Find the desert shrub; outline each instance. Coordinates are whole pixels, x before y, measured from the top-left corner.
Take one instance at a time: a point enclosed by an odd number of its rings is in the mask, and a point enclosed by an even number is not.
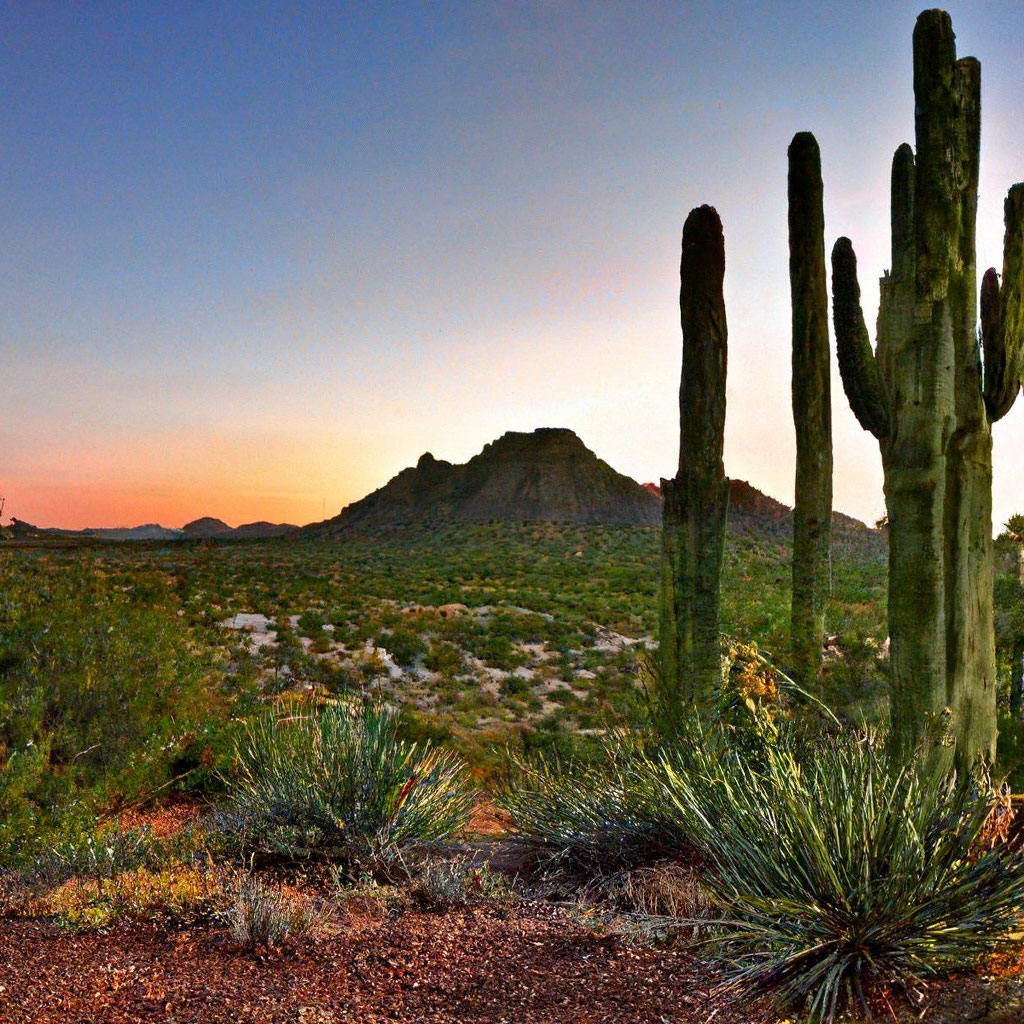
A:
[[[224,881],[221,874],[209,866],[179,864],[157,869],[138,867],[121,872],[109,878],[71,877],[34,903],[35,912],[54,917],[59,925],[75,931],[86,931],[107,927],[120,919],[191,920],[213,916],[224,904]]]
[[[407,878],[382,881],[370,874],[364,873],[354,876],[339,870],[336,865],[331,865],[329,871],[332,890],[339,909],[344,913],[369,913],[380,918],[400,916],[412,906],[412,895]]]
[[[301,635],[313,639],[320,637],[323,633],[324,618],[318,612],[307,610],[300,614],[296,623],[296,631]]]
[[[509,770],[494,799],[515,823],[514,839],[528,848],[541,863],[573,872],[586,871],[609,872],[655,861],[666,854],[685,848],[688,842],[673,808],[664,800],[659,772],[635,741],[624,734],[616,734],[600,743],[600,755],[592,759],[564,758],[549,754],[532,755],[509,751]]]
[[[268,948],[292,940],[316,936],[325,922],[326,914],[307,897],[292,893],[250,874],[242,877],[235,892],[233,901],[226,916],[234,941],[244,949]]]
[[[421,713],[409,707],[404,707],[400,713],[398,729],[400,739],[408,743],[423,746],[446,744],[451,745],[454,738],[450,725],[440,721],[432,716]]]
[[[614,875],[605,884],[606,894],[622,909],[642,917],[674,919],[708,918],[712,905],[698,871],[691,865],[669,860],[665,860]]]
[[[405,669],[412,669],[423,658],[427,651],[427,645],[420,635],[408,629],[397,627],[381,635],[376,643],[387,650],[396,664]]]
[[[168,845],[154,837],[148,825],[123,831],[116,821],[109,826],[82,830],[58,841],[35,857],[29,864],[25,873],[32,879],[51,884],[56,884],[76,876],[98,880],[112,878],[123,872],[141,867],[155,868],[170,860]]]
[[[177,761],[193,749],[225,702],[216,685],[212,657],[194,643],[165,590],[153,584],[126,589],[84,565],[59,571],[28,566],[22,575],[5,579],[7,600],[0,604],[0,863],[25,860],[44,848],[55,834],[87,820],[98,806],[135,796],[172,781]]]
[[[673,734],[647,750],[627,735],[607,739],[604,758],[596,762],[512,758],[512,774],[497,801],[515,820],[519,837],[551,866],[608,875],[668,857],[700,870],[701,888],[716,909],[708,948],[736,988],[769,986],[786,1001],[805,1005],[813,1020],[830,1021],[843,1002],[864,1001],[870,985],[903,985],[1002,948],[1024,921],[1024,853],[991,841],[985,827],[993,807],[992,790],[974,780],[935,774],[921,758],[898,764],[871,740],[833,729],[809,734],[802,722],[776,715],[751,731],[725,714],[704,723],[693,716],[680,720]],[[672,915],[657,914],[655,924],[659,931],[673,931]],[[677,928],[693,930],[691,914]]]
[[[521,728],[519,734],[520,752],[524,758],[545,760],[551,767],[558,763],[565,765],[592,765],[602,760],[609,749],[604,734],[584,735],[571,731],[563,709],[559,708],[556,712],[534,720],[530,725]],[[602,716],[594,716],[593,721],[601,725],[606,724]]]
[[[507,697],[518,696],[523,696],[532,692],[532,682],[527,678],[510,673],[504,676],[499,685],[499,691],[502,695]]]
[[[465,657],[459,648],[450,642],[433,639],[430,644],[429,649],[424,659],[424,664],[427,669],[453,678],[468,671]]]
[[[502,874],[492,871],[488,865],[474,865],[465,858],[448,859],[435,857],[427,860],[419,867],[411,882],[411,894],[419,904],[429,909],[446,910],[463,907],[476,901],[506,899],[512,895],[513,888],[510,880]]]
[[[230,800],[223,817],[224,826],[243,849],[293,857],[320,855],[346,862],[382,859],[404,843],[446,839],[465,825],[472,805],[473,789],[465,764],[455,753],[399,739],[397,714],[381,708],[334,703],[320,708],[298,706],[286,716],[260,716],[249,721],[237,746],[235,772],[229,780]]]
[[[470,875],[468,865],[463,861],[434,858],[422,865],[412,884],[412,894],[417,901],[428,908],[444,910],[465,906],[470,902],[471,894]]]
[[[491,667],[511,672],[517,667],[527,665],[531,659],[526,653],[514,646],[512,638],[499,632],[494,632],[500,620],[496,619],[491,623],[491,630],[482,634],[470,648],[471,652]]]
[[[869,740],[843,735],[822,738],[805,752],[786,738],[764,750],[764,760],[714,756],[696,733],[683,766],[662,759],[665,794],[686,824],[689,839],[710,866],[703,880],[723,912],[723,925],[710,946],[736,987],[770,985],[786,1000],[806,1005],[813,1020],[831,1021],[841,1003],[855,999],[865,1005],[865,988],[872,983],[903,985],[946,968],[961,967],[978,956],[999,949],[1020,926],[1024,893],[1024,854],[980,842],[993,805],[991,792],[973,780],[937,775],[920,759],[898,764]]]
[[[613,927],[627,937],[650,941],[683,940],[691,943],[709,934],[719,913],[702,878],[703,872],[700,865],[672,860],[665,860],[597,878],[585,894],[594,898],[613,912]]]

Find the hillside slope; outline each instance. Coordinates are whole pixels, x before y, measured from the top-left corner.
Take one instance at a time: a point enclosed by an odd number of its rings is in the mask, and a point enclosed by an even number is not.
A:
[[[343,509],[336,518],[306,528],[311,535],[331,536],[348,532],[369,533],[417,523],[474,520],[542,521],[615,525],[655,525],[661,522],[660,500],[629,477],[619,473],[589,450],[572,430],[560,428],[539,428],[531,433],[507,432],[464,464],[455,464],[424,454],[415,466],[403,470],[383,487]]]

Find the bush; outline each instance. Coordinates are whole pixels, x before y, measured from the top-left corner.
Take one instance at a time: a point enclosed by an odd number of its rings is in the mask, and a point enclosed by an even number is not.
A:
[[[440,641],[435,639],[430,642],[429,650],[423,660],[423,664],[429,670],[453,678],[467,672],[467,663],[461,650],[453,644],[447,641]]]
[[[107,879],[72,877],[36,902],[37,910],[55,917],[58,925],[76,931],[86,931],[107,927],[121,919],[173,920],[180,923],[210,916],[223,903],[223,881],[221,873],[210,867],[180,864],[156,870],[142,867],[127,870]]]
[[[508,813],[516,825],[515,839],[533,850],[535,857],[549,866],[557,865],[567,870],[608,872],[655,862],[664,855],[687,847],[687,839],[673,808],[664,799],[657,771],[634,740],[620,733],[605,740],[593,761],[575,757],[563,759],[555,755],[522,756],[510,751],[508,776],[494,797],[499,807]]]
[[[873,985],[902,986],[1002,948],[1024,921],[1024,852],[998,844],[985,829],[995,802],[991,789],[972,780],[934,774],[923,759],[897,764],[871,740],[834,730],[809,735],[782,718],[751,731],[721,716],[708,726],[688,718],[658,750],[646,750],[630,737],[608,739],[603,758],[595,762],[512,759],[515,773],[497,799],[518,824],[520,836],[552,865],[600,873],[607,890],[612,872],[653,864],[662,856],[698,869],[713,910],[708,948],[735,988],[769,986],[787,1001],[805,1005],[814,1021],[831,1021],[841,1003],[866,1002],[866,990]],[[693,931],[694,917],[673,924],[660,908],[656,931]]]
[[[389,632],[381,634],[377,641],[377,645],[386,649],[396,664],[403,669],[412,670],[427,652],[427,645],[420,635],[410,630],[396,627]]]
[[[55,843],[32,860],[24,873],[30,879],[48,884],[55,885],[76,876],[97,880],[113,878],[120,873],[138,868],[157,868],[171,860],[168,844],[155,839],[149,826],[125,830],[115,821],[112,826],[80,832]]]
[[[805,757],[785,736],[755,765],[747,757],[710,757],[701,736],[694,733],[685,766],[662,761],[666,792],[710,868],[704,880],[723,913],[722,927],[711,945],[735,986],[771,985],[786,1000],[806,1005],[813,1020],[831,1021],[841,1003],[856,1001],[865,1006],[867,984],[904,985],[945,968],[962,967],[974,958],[1001,948],[1020,926],[1024,893],[1024,854],[982,841],[993,803],[991,791],[969,780],[938,776],[919,758],[907,765],[896,763],[869,740],[843,735],[820,739]]]
[[[456,754],[399,739],[397,714],[367,705],[357,708],[338,703],[299,710],[285,717],[265,716],[249,721],[237,746],[235,778],[228,780],[232,798],[223,819],[241,848],[293,858],[319,855],[349,863],[382,860],[404,843],[447,839],[467,823],[474,795],[466,765]]]
[[[56,834],[81,826],[98,808],[154,790],[175,780],[175,763],[190,752],[225,703],[213,682],[218,678],[209,652],[200,650],[165,593],[144,582],[127,590],[85,566],[46,573],[40,565],[38,575],[2,580],[7,589],[0,607],[0,863],[24,863],[48,845]]]
[[[280,887],[269,885],[253,875],[246,875],[240,882],[232,905],[226,914],[234,941],[244,949],[268,948],[286,941],[314,936],[322,927],[326,915],[315,907],[308,898],[286,892]]]
[[[506,899],[512,896],[513,890],[510,880],[501,874],[490,870],[489,865],[474,866],[470,859],[464,858],[449,859],[431,858],[423,863],[412,880],[411,893],[418,903],[428,909],[445,911],[466,906],[476,901]]]
[[[422,865],[412,885],[412,894],[422,905],[430,909],[447,910],[466,906],[472,898],[473,878],[469,865],[463,861],[434,858],[429,860]]]
[[[504,697],[523,696],[532,693],[532,683],[529,679],[513,674],[507,674],[501,681],[499,685],[499,691]]]

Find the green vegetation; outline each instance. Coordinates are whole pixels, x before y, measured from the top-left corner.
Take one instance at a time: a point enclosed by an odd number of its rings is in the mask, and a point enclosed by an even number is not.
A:
[[[1024,852],[995,842],[990,831],[994,804],[992,790],[969,779],[935,773],[925,757],[898,759],[873,740],[836,729],[807,728],[806,713],[774,702],[756,709],[742,722],[720,717],[709,725],[694,715],[665,745],[643,749],[627,738],[609,739],[602,763],[584,764],[543,760],[518,763],[515,781],[499,797],[519,826],[519,840],[542,857],[545,868],[614,879],[623,868],[650,867],[669,859],[696,867],[709,900],[703,922],[704,946],[719,962],[734,987],[774,989],[784,1003],[806,1007],[812,1021],[830,1021],[843,1003],[867,1005],[865,993],[885,986],[908,984],[1014,944],[1020,927],[1024,894]],[[657,919],[659,930],[691,932],[694,919]]]
[[[217,663],[215,650],[196,645],[177,612],[177,599],[161,574],[145,570],[132,574],[131,584],[116,584],[80,557],[58,561],[41,554],[4,565],[0,641],[0,860],[9,858],[77,817],[88,821],[98,808],[126,801],[170,784],[189,771],[196,776],[250,679],[242,665],[230,677]]]
[[[702,878],[725,921],[711,946],[736,986],[774,988],[785,1001],[807,1006],[812,1020],[831,1020],[841,1003],[859,1004],[869,1012],[865,988],[913,983],[1011,945],[1019,929],[1024,888],[1024,854],[986,841],[985,831],[993,811],[992,793],[968,779],[936,774],[924,758],[896,759],[869,740],[843,734],[806,745],[788,740],[764,746],[762,759],[725,755],[697,737],[682,757],[682,769],[668,763],[666,793],[689,828],[690,843],[712,868]]]
[[[254,875],[246,875],[239,881],[233,901],[226,914],[233,939],[241,949],[268,949],[286,942],[314,936],[321,926],[326,915],[307,898],[285,892],[280,885],[275,886]]]
[[[252,851],[299,859],[316,854],[347,865],[383,863],[396,850],[409,843],[446,840],[465,827],[475,794],[463,762],[456,754],[400,740],[395,713],[365,705],[334,702],[321,707],[287,706],[284,712],[249,719],[239,740],[227,804],[222,812],[222,828],[243,853]]]
[[[452,744],[484,774],[500,769],[503,748],[594,752],[590,733],[644,722],[645,700],[636,669],[658,626],[659,531],[655,528],[494,522],[396,532],[383,541],[355,539],[330,543],[279,541],[222,545],[172,544],[9,546],[0,557],[0,856],[8,863],[90,830],[96,815],[156,794],[190,791],[216,796],[231,773],[237,724],[278,694],[297,692],[387,700],[402,709],[402,736]],[[838,637],[825,667],[835,689],[847,698],[854,721],[867,694],[884,716],[884,547],[868,532],[838,536],[832,620]],[[739,521],[727,539],[722,587],[722,627],[734,636],[758,636],[763,651],[779,653],[785,668],[789,609],[788,523],[767,520],[748,530]],[[242,614],[262,616],[260,629],[228,628]],[[438,610],[453,604],[468,608],[445,617]]]

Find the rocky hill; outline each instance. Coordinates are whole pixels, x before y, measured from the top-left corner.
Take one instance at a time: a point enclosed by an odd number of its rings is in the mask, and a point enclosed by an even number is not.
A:
[[[424,453],[415,465],[402,471],[381,488],[348,506],[335,518],[303,528],[302,534],[315,537],[351,535],[373,536],[398,529],[465,521],[529,521],[654,526],[661,523],[661,490],[655,483],[640,484],[601,461],[571,429],[540,428],[530,433],[508,432],[464,464],[455,464]],[[787,546],[791,541],[792,509],[742,480],[730,481],[730,531],[737,535]],[[885,552],[886,536],[843,513],[833,513],[833,537],[837,550],[854,548],[872,556]]]
[[[509,432],[490,444],[465,464],[454,464],[425,453],[414,467],[406,468],[380,489],[347,507],[336,518],[306,528],[312,534],[329,536],[348,532],[371,533],[417,523],[472,520],[529,520],[628,525],[657,525],[661,517],[660,499],[627,476],[620,474],[590,451],[572,430],[560,428],[540,428],[531,433]]]
[[[791,540],[793,512],[792,508],[762,492],[746,481],[730,478],[729,528],[735,533],[749,535],[756,538],[773,537],[787,543]],[[861,521],[840,512],[833,512],[833,537],[836,542],[851,542],[882,551],[886,548],[886,537],[881,531],[869,527]],[[661,497],[661,486],[646,482],[644,488]]]
[[[187,538],[216,539],[258,539],[285,536],[298,530],[300,527],[290,524],[278,524],[262,521],[244,524],[233,528],[223,521],[213,517],[203,517],[186,524],[180,532]]]
[[[182,527],[181,531],[184,536],[192,538],[223,538],[231,536],[233,532],[232,528],[222,520],[212,517],[202,517],[186,524]]]

